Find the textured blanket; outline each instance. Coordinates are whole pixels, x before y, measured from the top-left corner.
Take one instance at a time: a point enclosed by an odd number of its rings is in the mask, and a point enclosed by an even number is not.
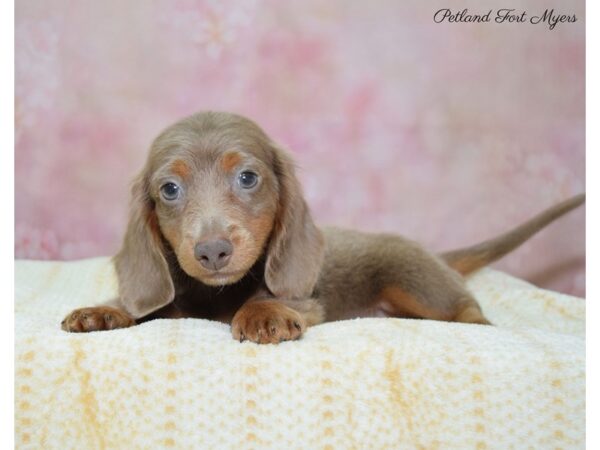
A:
[[[82,334],[69,334],[60,330],[60,321],[72,308],[94,305],[115,295],[116,283],[113,268],[107,257],[70,263],[17,261],[16,266],[16,343],[15,416],[17,448],[70,449],[122,448],[341,449],[431,449],[584,448],[585,438],[585,300],[542,290],[502,273],[487,269],[475,274],[467,283],[496,327],[401,319],[361,319],[330,323],[309,328],[301,341],[262,346],[233,340],[227,325],[202,319],[158,320],[128,329]]]

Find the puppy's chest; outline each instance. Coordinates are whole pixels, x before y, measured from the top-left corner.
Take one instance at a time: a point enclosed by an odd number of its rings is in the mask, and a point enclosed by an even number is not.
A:
[[[186,286],[182,286],[177,289],[173,304],[181,313],[183,317],[205,318],[211,320],[216,320],[229,323],[233,316],[242,305],[259,291],[260,287],[260,283],[248,283],[241,282],[234,285],[218,287],[207,286],[195,281]]]

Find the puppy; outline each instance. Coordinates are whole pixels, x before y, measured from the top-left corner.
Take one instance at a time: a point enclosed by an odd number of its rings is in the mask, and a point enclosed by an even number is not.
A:
[[[394,234],[372,234],[333,228],[317,229],[302,195],[291,158],[253,122],[238,115],[215,112],[203,112],[184,119],[164,130],[153,143],[145,167],[133,183],[129,222],[122,247],[114,259],[119,285],[119,297],[106,305],[75,310],[63,320],[62,329],[72,332],[84,332],[128,327],[154,318],[199,317],[231,323],[233,338],[261,343],[276,343],[299,338],[308,326],[330,321],[366,315],[418,318],[489,325],[477,302],[464,286],[462,277],[505,255],[550,222],[584,202],[584,195],[579,195],[549,209],[504,235],[471,247],[439,255],[431,254],[414,242]]]

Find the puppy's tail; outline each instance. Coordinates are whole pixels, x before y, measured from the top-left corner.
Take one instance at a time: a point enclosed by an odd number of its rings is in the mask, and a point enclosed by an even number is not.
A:
[[[547,209],[526,222],[507,232],[497,237],[469,247],[443,253],[440,256],[448,265],[463,275],[466,275],[497,260],[513,250],[551,222],[585,202],[585,194],[580,194]]]

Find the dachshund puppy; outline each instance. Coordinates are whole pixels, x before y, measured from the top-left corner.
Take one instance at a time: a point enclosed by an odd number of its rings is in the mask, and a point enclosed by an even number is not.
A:
[[[291,158],[253,122],[238,115],[205,111],[184,119],[163,131],[153,143],[145,167],[133,183],[129,222],[122,247],[114,259],[119,285],[119,298],[105,305],[75,310],[61,323],[65,331],[82,332],[123,328],[155,318],[199,317],[231,323],[233,338],[261,343],[276,343],[299,338],[307,327],[324,322],[362,316],[408,317],[489,325],[477,302],[464,286],[462,275],[468,274],[506,254],[553,220],[582,203],[585,196],[577,196],[551,208],[506,234],[476,246],[439,255],[429,253],[416,243],[394,234],[372,234],[333,228],[317,229],[302,195]]]

